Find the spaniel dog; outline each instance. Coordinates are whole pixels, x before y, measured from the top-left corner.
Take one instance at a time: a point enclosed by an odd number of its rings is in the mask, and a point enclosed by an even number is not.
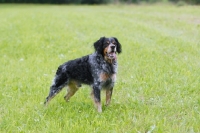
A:
[[[117,65],[117,53],[121,53],[122,49],[121,50],[121,45],[118,40],[117,38],[113,37],[110,38],[102,37],[94,43],[94,47],[95,51],[93,54],[87,55],[77,59],[73,60],[71,60],[59,66],[56,73],[55,77],[51,86],[49,94],[44,103],[46,105],[48,104],[51,99],[55,96],[66,86],[67,86],[67,93],[64,98],[67,102],[74,95],[81,85],[81,84],[85,84],[90,85],[92,89],[91,96],[93,97],[94,103],[98,111],[98,112],[102,112],[101,97],[100,95],[103,88],[106,92],[106,105],[108,106],[110,103],[113,89],[115,81],[116,81]]]

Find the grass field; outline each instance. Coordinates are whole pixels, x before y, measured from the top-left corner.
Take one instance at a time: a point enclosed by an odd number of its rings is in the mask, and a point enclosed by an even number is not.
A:
[[[157,5],[124,6],[120,5],[112,6],[81,6],[49,5],[16,5],[0,5],[0,105],[0,132],[4,133],[19,132],[29,133],[46,132],[53,133],[57,132],[84,133],[90,133],[94,132],[103,133],[133,133],[137,132],[141,133],[148,132],[163,133],[186,133],[200,132],[200,7],[196,6],[188,6],[178,7],[171,5],[167,5],[163,6]],[[111,104],[109,107],[103,106],[103,113],[99,114],[94,108],[93,103],[90,97],[90,88],[84,85],[76,94],[69,103],[66,103],[63,98],[66,92],[65,89],[51,101],[48,107],[44,107],[43,103],[48,93],[54,75],[58,66],[68,60],[83,56],[93,52],[93,43],[102,36],[113,36],[117,37],[122,45],[122,54],[118,56],[118,65],[119,63],[117,82],[115,86]],[[105,104],[105,95],[102,93],[102,100]]]

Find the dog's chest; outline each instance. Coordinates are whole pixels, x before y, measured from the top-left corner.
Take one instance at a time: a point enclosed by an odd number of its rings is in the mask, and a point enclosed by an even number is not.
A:
[[[114,83],[116,80],[116,74],[110,74],[103,72],[101,72],[100,75],[100,81],[103,87],[113,87]]]

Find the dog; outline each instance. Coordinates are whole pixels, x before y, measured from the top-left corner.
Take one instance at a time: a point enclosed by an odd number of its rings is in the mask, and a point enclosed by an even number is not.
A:
[[[59,66],[56,73],[55,77],[51,86],[49,94],[44,103],[46,106],[50,101],[53,97],[55,97],[66,85],[67,87],[67,93],[65,97],[63,98],[67,101],[71,100],[70,99],[76,92],[81,86],[81,84],[86,84],[91,86],[92,90],[91,95],[98,112],[102,112],[101,97],[101,90],[105,90],[106,92],[106,105],[107,107],[110,103],[113,90],[114,84],[116,80],[117,68],[117,52],[118,54],[122,52],[122,48],[117,38],[113,37],[108,38],[104,37],[102,37],[94,43],[94,47],[95,51],[93,54],[87,55],[77,59],[73,60],[71,60]]]

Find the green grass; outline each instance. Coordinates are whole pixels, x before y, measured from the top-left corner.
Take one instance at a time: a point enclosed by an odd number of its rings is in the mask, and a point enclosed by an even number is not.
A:
[[[0,7],[0,105],[0,132],[29,132],[33,133],[40,132],[71,132],[92,133],[90,132],[109,133],[156,132],[160,133],[165,132],[178,133],[191,132],[200,132],[200,34],[200,8],[197,6],[189,6],[177,7],[172,5],[164,6],[159,5],[149,6],[145,5],[137,6],[123,6],[119,5],[113,6],[81,6],[47,5],[6,5],[2,4]],[[119,63],[118,75],[110,107],[103,106],[103,113],[99,114],[94,108],[93,103],[90,97],[90,88],[84,85],[76,94],[69,103],[66,103],[63,98],[66,92],[65,89],[51,101],[48,107],[44,107],[43,103],[48,93],[54,75],[58,66],[68,60],[83,56],[93,52],[93,43],[102,36],[113,36],[117,37],[122,45],[123,50],[122,54],[118,56],[118,65]],[[105,103],[105,95],[102,94],[103,103]]]

